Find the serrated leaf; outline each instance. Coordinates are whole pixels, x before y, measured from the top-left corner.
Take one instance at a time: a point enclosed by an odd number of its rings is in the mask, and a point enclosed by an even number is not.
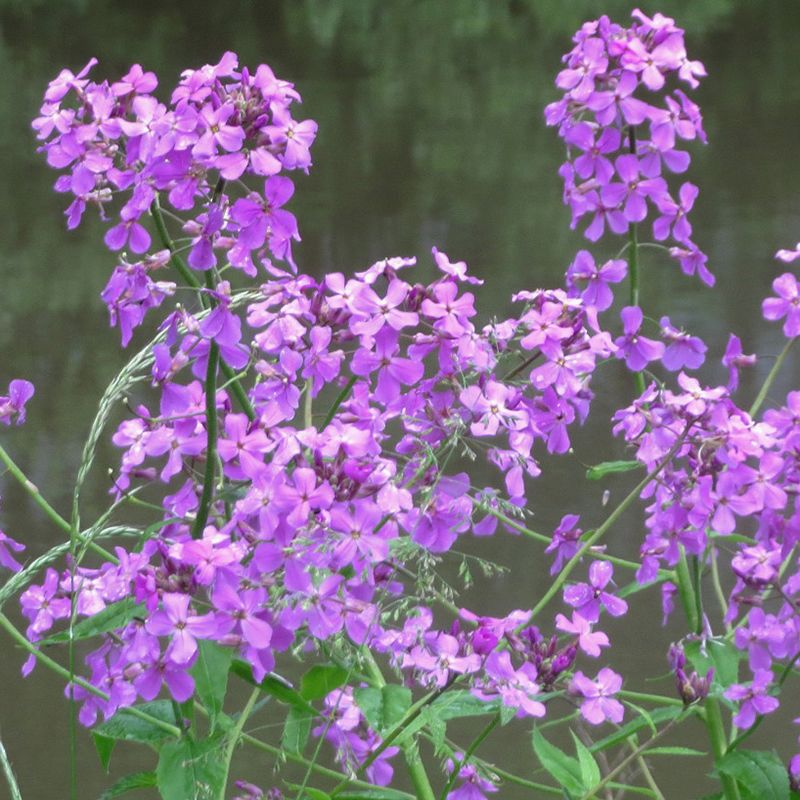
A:
[[[169,733],[154,723],[132,715],[127,709],[122,708],[113,717],[97,726],[93,730],[94,734],[116,740],[124,740],[148,743],[158,742],[171,736]],[[175,725],[175,719],[172,703],[167,700],[158,700],[134,706],[138,709],[160,720]]]
[[[582,783],[584,793],[588,792],[596,787],[601,782],[601,773],[598,765],[586,745],[571,731],[572,737],[575,745],[579,763]]]
[[[93,731],[92,735],[97,752],[103,769],[108,773],[110,760],[116,741],[116,740]]]
[[[157,784],[162,800],[191,800],[202,797],[218,797],[222,791],[226,773],[225,765],[215,752],[222,746],[222,740],[215,737],[199,742],[183,739],[166,743],[160,748],[158,765],[156,770]]]
[[[741,800],[789,800],[790,796],[789,777],[785,766],[775,752],[760,751],[736,750],[726,754],[716,765],[718,771],[734,778],[746,794]]]
[[[228,676],[233,657],[233,650],[208,640],[198,640],[198,656],[191,670],[191,674],[194,679],[197,697],[208,710],[212,733],[215,730],[218,718],[223,709],[227,688]]]
[[[634,460],[618,460],[604,462],[588,468],[586,472],[587,479],[595,481],[601,479],[607,475],[627,472],[642,468],[643,465],[639,462]]]
[[[124,776],[118,780],[110,787],[101,794],[98,800],[113,800],[131,791],[142,788],[156,787],[157,783],[156,773],[151,771],[134,773]]]
[[[273,674],[269,674],[260,682],[255,681],[250,665],[245,662],[234,659],[230,667],[230,671],[251,685],[256,687],[283,703],[297,708],[306,710],[313,714],[317,713],[313,706],[306,700],[287,682]]]
[[[444,752],[446,748],[446,739],[447,725],[446,721],[436,715],[432,709],[429,707],[425,709],[425,715],[426,722],[430,731],[435,753],[438,756]]]
[[[301,755],[308,741],[311,730],[313,716],[305,710],[291,707],[285,721],[281,743],[283,748],[292,753]]]
[[[305,700],[310,701],[322,699],[333,690],[338,688],[347,682],[349,675],[348,671],[341,667],[334,665],[315,665],[301,678],[300,694]]]
[[[103,610],[92,616],[82,620],[74,625],[72,631],[74,641],[83,640],[124,627],[129,622],[136,616],[144,616],[146,612],[144,605],[136,603],[133,598],[129,597],[116,603],[109,605]],[[69,629],[51,635],[41,641],[41,645],[47,645],[70,642]]]
[[[354,694],[356,702],[369,723],[378,733],[384,733],[401,721],[411,706],[412,698],[411,690],[402,686],[389,684],[380,688],[370,687],[362,687],[355,689]]]
[[[657,709],[649,713],[649,721],[637,717],[612,734],[592,744],[589,748],[590,752],[595,753],[600,752],[623,742],[628,738],[653,722],[657,725],[674,719],[683,711],[682,707],[676,706],[671,706],[666,708]]]
[[[542,766],[565,790],[578,795],[583,794],[583,784],[580,765],[578,760],[568,755],[547,741],[537,727],[533,729],[533,748]]]
[[[698,750],[693,748],[678,746],[664,746],[651,748],[646,751],[647,756],[654,755],[670,755],[694,757],[699,757],[708,756],[707,752]]]

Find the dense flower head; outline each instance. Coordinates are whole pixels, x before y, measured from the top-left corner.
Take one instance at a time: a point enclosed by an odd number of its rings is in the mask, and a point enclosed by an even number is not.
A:
[[[670,187],[666,176],[687,171],[691,155],[680,147],[688,141],[707,141],[699,108],[680,87],[696,88],[706,72],[701,62],[689,60],[684,43],[684,31],[669,18],[658,15],[651,19],[636,9],[628,29],[604,17],[583,25],[574,38],[574,48],[563,57],[564,65],[555,82],[565,96],[547,107],[545,115],[548,124],[556,126],[567,147],[569,159],[560,171],[564,186],[564,202],[571,208],[573,229],[585,216],[591,219],[583,234],[594,243],[608,230],[615,234],[624,234],[653,214],[653,237],[660,242],[671,237],[677,244],[671,253],[689,275],[697,271],[704,282],[714,284],[703,257],[691,239],[692,229],[688,217],[698,194],[697,186],[685,180],[676,191]],[[703,259],[702,264],[690,265],[689,258]]]

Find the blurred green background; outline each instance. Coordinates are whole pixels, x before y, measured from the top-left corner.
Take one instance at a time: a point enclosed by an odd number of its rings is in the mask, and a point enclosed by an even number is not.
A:
[[[5,189],[0,198],[0,344],[4,380],[26,376],[38,386],[26,428],[2,435],[33,479],[59,507],[64,507],[98,395],[124,362],[116,331],[109,331],[99,294],[113,265],[97,223],[68,234],[62,215],[65,200],[50,190],[56,174],[47,169],[29,128],[46,84],[62,67],[81,68],[91,55],[101,60],[92,77],[116,77],[136,61],[158,73],[165,97],[183,68],[216,61],[224,50],[236,50],[243,64],[269,63],[280,77],[293,81],[304,98],[303,112],[321,125],[310,177],[298,176],[294,208],[304,240],[295,252],[302,271],[360,270],[381,256],[417,254],[427,269],[433,243],[488,280],[478,295],[484,315],[505,314],[511,291],[557,284],[575,251],[588,243],[569,227],[556,170],[564,157],[555,132],[544,126],[542,108],[557,96],[552,82],[574,28],[603,12],[624,23],[635,4],[618,0],[343,0],[120,2],[81,0],[0,0],[0,159]],[[693,164],[687,177],[702,188],[693,216],[696,240],[708,253],[719,287],[709,291],[659,255],[644,259],[643,306],[652,318],[664,313],[710,342],[708,379],[722,378],[717,362],[730,330],[739,333],[748,352],[772,355],[780,348],[779,330],[759,322],[760,303],[778,269],[770,256],[800,239],[800,58],[800,6],[796,0],[668,0],[640,4],[645,11],[669,13],[686,29],[690,56],[704,61],[710,75],[696,95],[705,115],[709,147],[692,146]],[[0,649],[0,729],[26,799],[64,797],[68,774],[67,711],[59,683],[40,670],[24,683],[17,674],[23,657],[6,642]],[[609,414],[630,389],[621,371],[608,370],[609,395],[599,396],[590,424],[576,441],[576,457],[559,461],[531,492],[540,530],[550,529],[567,510],[598,515],[600,487],[567,493],[582,465],[607,457]],[[492,558],[524,569],[480,589],[498,614],[527,602],[546,578],[539,553],[506,536],[492,543]],[[659,598],[654,594],[646,610],[616,627],[614,666],[644,675],[663,674],[670,629],[645,653],[636,632],[652,629]],[[5,476],[0,482],[2,526],[36,555],[57,540],[57,535]],[[101,772],[88,735],[80,732],[81,797],[94,798],[113,780]],[[676,799],[702,795],[702,771],[659,769],[654,770]],[[532,759],[529,742],[499,739],[485,751],[524,773]],[[99,509],[109,485],[103,471],[117,462],[112,447],[102,447],[92,499]],[[251,754],[242,758],[240,775],[268,784],[272,764]],[[148,766],[136,750],[121,748],[111,767],[114,773]],[[794,743],[765,724],[762,742],[791,754]],[[635,544],[641,537],[639,519],[632,516],[615,541]],[[752,395],[770,362],[766,358],[757,373],[746,377],[741,392]],[[797,363],[787,369],[783,386],[797,386]],[[594,252],[610,255],[619,247],[608,241]],[[523,797],[504,787],[499,797]]]

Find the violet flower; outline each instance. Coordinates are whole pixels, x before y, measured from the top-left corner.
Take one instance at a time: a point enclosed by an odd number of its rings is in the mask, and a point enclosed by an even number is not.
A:
[[[624,708],[621,702],[613,697],[621,690],[622,682],[622,677],[609,668],[602,668],[594,681],[579,671],[574,674],[570,684],[570,691],[583,697],[580,707],[581,714],[586,721],[593,725],[598,725],[607,720],[617,725],[621,723],[624,715]]]
[[[624,359],[629,369],[638,372],[644,369],[649,362],[662,358],[666,347],[661,343],[642,336],[639,332],[643,319],[642,310],[637,306],[629,306],[622,309],[620,314],[623,324],[624,335],[617,338],[614,342],[618,349],[615,355],[618,359]]]

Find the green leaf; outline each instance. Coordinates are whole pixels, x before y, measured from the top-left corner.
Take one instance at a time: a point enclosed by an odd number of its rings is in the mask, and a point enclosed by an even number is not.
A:
[[[657,726],[650,713],[640,706],[624,699],[623,703],[634,710],[649,728],[653,735],[657,735]]]
[[[505,726],[507,724],[516,717],[517,711],[516,707],[508,706],[502,704],[499,709],[501,726]]]
[[[407,795],[390,789],[365,789],[355,788],[351,789],[345,788],[335,795],[336,800],[407,800]]]
[[[718,687],[726,688],[738,681],[740,653],[736,648],[733,643],[721,638],[709,638],[703,641],[699,640],[690,641],[685,644],[684,649],[687,658],[695,671],[704,676],[712,666],[714,670],[713,684]]]
[[[110,787],[101,794],[98,800],[111,800],[136,789],[154,787],[157,785],[157,778],[155,772],[138,772],[124,776],[118,780]]]
[[[285,721],[281,743],[283,748],[292,753],[297,754],[301,754],[306,746],[311,731],[313,715],[305,710],[291,707]]]
[[[218,718],[223,709],[224,701],[227,689],[228,675],[233,657],[233,650],[208,640],[198,640],[198,657],[190,672],[194,679],[197,697],[203,704],[209,713],[212,733],[216,727]]]
[[[603,478],[609,474],[622,473],[631,471],[642,468],[643,465],[639,462],[634,460],[618,460],[603,462],[587,469],[586,475],[587,479],[595,481]]]
[[[242,679],[283,703],[316,714],[314,707],[305,699],[287,682],[275,674],[268,674],[260,683],[254,680],[250,665],[243,661],[235,660],[231,664],[230,671]]]
[[[447,725],[446,721],[436,715],[431,707],[425,708],[423,716],[430,731],[434,748],[435,755],[438,756],[444,753],[446,749],[446,739]]]
[[[169,733],[154,723],[132,715],[128,710],[123,708],[107,721],[95,727],[93,733],[100,736],[116,740],[126,740],[147,743],[154,743],[169,737]],[[141,704],[134,707],[162,721],[175,725],[175,717],[171,702],[167,700],[160,700]]]
[[[297,800],[332,800],[330,795],[321,790],[310,787],[303,788],[300,785],[287,782],[286,784],[293,792],[297,794]],[[298,794],[302,791],[302,795]],[[336,796],[338,799],[339,795]]]
[[[568,755],[547,741],[537,727],[533,729],[533,748],[542,766],[563,788],[572,793],[580,795],[584,790],[581,767],[578,760]]]
[[[369,723],[378,733],[383,733],[389,730],[403,719],[411,705],[412,697],[411,691],[407,688],[402,686],[389,684],[380,688],[370,687],[355,688],[354,695],[356,702]]]
[[[82,620],[73,626],[72,632],[74,641],[86,639],[124,627],[129,622],[136,616],[144,616],[145,612],[144,606],[135,602],[133,598],[129,597],[107,607],[93,616]],[[65,630],[51,635],[41,641],[41,645],[64,643],[70,641],[69,630]]]
[[[335,689],[341,686],[348,680],[349,672],[343,668],[335,665],[315,665],[301,678],[300,695],[307,701],[319,700]]]
[[[578,757],[584,793],[593,789],[601,782],[601,772],[592,754],[583,742],[576,736],[574,732],[571,732]]]
[[[693,748],[678,746],[664,746],[651,748],[646,751],[647,756],[656,755],[669,755],[695,757],[699,757],[708,756],[707,752],[698,750]]]
[[[719,638],[708,640],[707,645],[709,653],[715,668],[715,679],[722,687],[726,688],[738,682],[739,664],[741,653],[735,646],[733,642]]]
[[[110,760],[116,741],[115,739],[103,735],[96,732],[92,732],[94,743],[103,769],[108,773]]]
[[[193,800],[197,798],[216,797],[221,793],[226,772],[223,760],[217,756],[217,750],[221,747],[222,739],[215,737],[199,742],[188,739],[183,739],[166,743],[161,748],[156,772],[157,784],[162,800]]]
[[[736,750],[726,754],[717,764],[717,770],[734,778],[743,790],[742,800],[789,800],[790,796],[789,777],[785,766],[775,752]]]
[[[657,709],[649,713],[649,720],[637,717],[612,734],[592,744],[589,748],[590,752],[595,753],[600,752],[623,742],[631,736],[652,723],[657,724],[668,722],[677,717],[684,710],[678,706],[669,706],[669,707]]]
[[[499,700],[484,701],[476,697],[468,690],[454,690],[442,695],[432,702],[430,707],[440,719],[446,720],[498,713],[501,704]]]

